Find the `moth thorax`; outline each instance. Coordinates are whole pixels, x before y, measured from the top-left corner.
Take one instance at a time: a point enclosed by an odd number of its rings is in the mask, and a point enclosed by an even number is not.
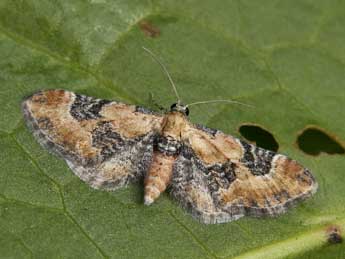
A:
[[[171,112],[166,115],[164,120],[163,125],[162,131],[163,135],[167,136],[167,135],[176,137],[175,138],[175,139],[179,139],[182,131],[184,130],[187,123],[187,119],[186,118],[182,113],[178,112]]]
[[[161,136],[160,139],[159,137],[155,146],[157,150],[167,155],[175,155],[175,154],[179,153],[181,147],[181,143],[177,140],[174,138],[170,136]]]

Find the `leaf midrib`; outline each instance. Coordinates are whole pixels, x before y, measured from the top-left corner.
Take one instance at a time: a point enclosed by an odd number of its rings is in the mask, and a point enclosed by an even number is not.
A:
[[[345,216],[335,221],[331,221],[323,224],[309,231],[305,231],[300,233],[285,240],[266,245],[262,247],[256,248],[237,256],[233,257],[224,257],[230,259],[270,259],[285,258],[286,256],[297,255],[302,253],[322,246],[327,243],[327,235],[326,231],[327,226],[331,225],[335,225],[343,229],[345,228]]]

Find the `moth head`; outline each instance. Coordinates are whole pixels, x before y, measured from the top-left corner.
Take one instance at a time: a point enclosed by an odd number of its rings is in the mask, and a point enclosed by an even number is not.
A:
[[[178,103],[175,103],[171,105],[170,110],[171,112],[176,111],[182,113],[186,116],[190,115],[189,114],[189,109],[187,105],[183,105]]]

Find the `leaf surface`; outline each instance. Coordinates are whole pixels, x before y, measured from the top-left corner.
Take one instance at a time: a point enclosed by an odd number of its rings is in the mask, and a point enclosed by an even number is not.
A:
[[[311,156],[302,152],[296,144],[297,135],[310,124],[322,129],[344,146],[345,86],[344,3],[340,1],[282,0],[261,2],[240,0],[228,1],[117,1],[103,0],[77,1],[1,0],[0,5],[0,103],[2,110],[0,117],[0,257],[33,258],[303,258],[345,258],[345,245],[327,243],[327,229],[332,225],[345,232],[344,154]],[[177,86],[182,99],[186,103],[203,100],[230,98],[253,105],[255,109],[221,104],[191,107],[191,120],[239,137],[238,129],[243,123],[259,125],[271,133],[279,144],[279,151],[301,162],[312,170],[319,184],[319,190],[314,197],[279,217],[262,219],[246,218],[230,223],[217,225],[203,225],[190,218],[166,193],[150,208],[143,205],[143,186],[137,185],[114,192],[93,190],[74,176],[65,163],[39,146],[24,125],[20,105],[23,98],[40,89],[62,88],[102,98],[112,99],[153,108],[149,95],[162,106],[169,107],[175,100],[174,94],[159,66],[141,49],[142,45],[152,50],[164,60]],[[138,24],[144,20],[159,32],[151,37]]]

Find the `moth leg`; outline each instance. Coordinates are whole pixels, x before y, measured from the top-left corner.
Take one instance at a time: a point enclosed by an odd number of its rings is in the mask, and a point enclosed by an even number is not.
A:
[[[166,109],[167,108],[161,105],[156,101],[152,92],[150,92],[149,95],[149,103],[150,103],[154,106],[160,111],[165,113],[169,111]]]

